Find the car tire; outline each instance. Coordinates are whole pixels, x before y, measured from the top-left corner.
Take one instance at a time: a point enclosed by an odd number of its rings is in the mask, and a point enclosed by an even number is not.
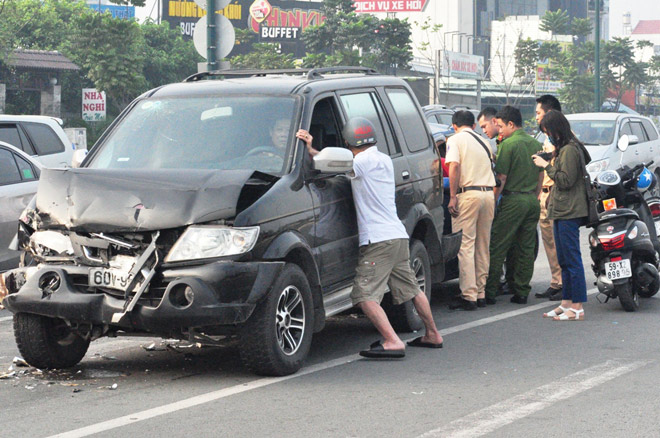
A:
[[[394,305],[392,302],[391,294],[387,294],[384,298],[383,302],[383,306],[390,320],[393,327],[396,331],[407,332],[417,331],[423,328],[424,324],[416,310],[412,300],[399,305]],[[411,239],[410,244],[410,263],[422,291],[426,294],[429,304],[431,300],[431,291],[432,281],[430,263],[428,252],[422,242],[416,239]]]
[[[19,350],[24,360],[30,365],[40,369],[59,369],[72,367],[81,361],[88,349],[90,343],[89,339],[84,339],[72,331],[63,320],[27,313],[17,313],[13,318],[15,339]]]
[[[245,366],[256,374],[270,376],[280,376],[292,374],[300,369],[310,349],[313,334],[314,318],[311,290],[307,279],[300,267],[293,264],[286,264],[273,286],[269,294],[258,304],[253,313],[241,329],[239,348],[241,359]]]

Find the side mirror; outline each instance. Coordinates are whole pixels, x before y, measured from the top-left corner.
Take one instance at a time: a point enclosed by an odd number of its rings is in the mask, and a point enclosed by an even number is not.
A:
[[[634,135],[629,135],[629,145],[639,144],[639,140],[638,136]]]
[[[88,152],[86,149],[78,149],[74,151],[71,164],[71,167],[76,168],[80,167],[80,165],[86,156]]]
[[[350,172],[353,168],[353,155],[351,151],[347,149],[335,147],[326,147],[320,151],[317,155],[313,157],[313,169],[322,173],[332,174]]]
[[[628,135],[624,133],[619,139],[617,144],[617,148],[622,152],[626,151],[630,143],[630,139]]]

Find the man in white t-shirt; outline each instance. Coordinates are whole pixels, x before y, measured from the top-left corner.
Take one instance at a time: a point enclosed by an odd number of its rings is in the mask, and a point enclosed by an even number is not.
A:
[[[474,132],[475,122],[474,115],[468,111],[458,111],[452,115],[452,123],[456,133],[447,140],[446,162],[449,167],[450,195],[448,209],[452,217],[452,232],[462,231],[462,241],[458,256],[459,264],[459,284],[462,296],[456,298],[450,305],[450,309],[475,310],[486,305],[485,287],[490,265],[489,251],[491,228],[494,215],[495,200],[493,194],[495,183],[492,165],[493,159],[490,147]]]
[[[405,356],[405,346],[394,330],[380,304],[388,285],[395,304],[401,304],[411,299],[426,328],[426,334],[407,343],[411,346],[430,348],[442,348],[443,340],[435,325],[427,297],[419,287],[411,267],[407,233],[396,212],[393,164],[389,156],[380,152],[375,146],[377,139],[373,124],[365,118],[356,117],[349,120],[342,132],[344,139],[354,156],[352,178],[352,190],[357,214],[359,235],[359,257],[351,297],[354,305],[359,306],[384,338],[384,342],[376,341],[368,350],[360,351],[361,356],[373,358],[401,358]],[[312,138],[307,131],[301,130],[295,136],[306,142],[309,153],[313,156],[319,152],[312,148]]]

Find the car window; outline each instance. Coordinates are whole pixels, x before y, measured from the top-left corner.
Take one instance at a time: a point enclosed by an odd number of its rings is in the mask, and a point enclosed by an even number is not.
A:
[[[435,115],[433,114],[429,114],[431,115],[427,115],[426,118],[429,123],[439,123]]]
[[[0,185],[4,185],[17,183],[21,181],[21,178],[18,167],[14,158],[14,154],[8,150],[0,148]]]
[[[38,173],[28,161],[16,154],[15,157],[19,170],[21,178],[25,181],[30,181],[38,179],[39,176]]]
[[[10,144],[20,149],[24,150],[19,134],[18,127],[14,124],[2,124],[0,127],[0,140]]]
[[[647,138],[641,123],[635,121],[630,123],[631,131],[632,129],[632,134],[637,136],[640,144],[641,143],[648,141],[648,138]]]
[[[377,138],[377,146],[380,151],[391,156],[399,152],[394,152],[390,151],[384,129],[383,110],[374,92],[365,92],[363,93],[342,95],[341,100],[345,110],[348,119],[359,116],[364,117],[373,123],[376,130]]]
[[[444,113],[440,113],[442,114],[437,114],[438,119],[440,123],[445,124],[451,126],[452,124],[452,114]]]
[[[25,122],[23,125],[27,132],[35,148],[38,155],[46,155],[63,152],[65,148],[64,144],[60,140],[56,133],[47,125],[39,123]]]
[[[86,167],[108,169],[219,169],[226,170],[249,169],[274,174],[282,174],[288,169],[291,156],[290,152],[294,139],[298,99],[289,95],[247,95],[169,97],[145,99],[137,102],[104,139],[101,144],[96,144]]]
[[[325,98],[316,103],[313,111],[309,131],[313,138],[313,147],[319,151],[326,147],[345,147],[341,139],[340,131],[338,125],[335,110],[334,99],[330,98]]]
[[[658,139],[658,135],[657,131],[651,122],[648,120],[642,119],[642,123],[645,129],[648,139],[652,141],[652,140],[656,140]]]
[[[629,123],[626,122],[622,127],[619,133],[619,138],[625,134],[626,135],[632,135],[632,131]]]
[[[602,145],[609,145],[613,142],[615,127],[615,121],[601,120],[570,120],[571,129],[580,141],[586,145],[591,145],[595,146]]]
[[[409,151],[414,152],[424,150],[430,148],[430,144],[426,129],[415,104],[408,92],[404,89],[396,89],[388,88],[386,91],[402,129]]]

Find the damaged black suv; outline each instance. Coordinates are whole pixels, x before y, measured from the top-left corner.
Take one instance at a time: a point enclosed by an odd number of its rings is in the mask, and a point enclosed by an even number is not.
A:
[[[19,351],[30,364],[42,369],[75,366],[84,356],[91,341],[101,337],[137,334],[179,339],[213,345],[229,336],[237,336],[242,361],[255,373],[280,376],[298,371],[308,353],[313,333],[321,331],[327,317],[352,308],[349,296],[358,253],[357,223],[347,171],[352,168],[352,155],[344,146],[340,130],[349,117],[362,116],[372,121],[378,132],[378,148],[393,158],[398,213],[410,235],[411,261],[420,284],[430,298],[431,285],[444,279],[444,262],[456,256],[461,234],[443,236],[442,188],[438,174],[437,155],[420,107],[405,81],[360,68],[333,68],[304,71],[223,71],[197,74],[184,81],[149,91],[131,103],[104,134],[78,169],[44,169],[36,197],[20,219],[17,246],[31,254],[32,264],[6,273],[0,283],[0,297],[5,293],[3,304],[14,313],[14,329]],[[400,306],[384,303],[398,330],[421,329],[421,322],[410,303]],[[310,130],[321,153],[312,160],[294,133],[301,127]]]

